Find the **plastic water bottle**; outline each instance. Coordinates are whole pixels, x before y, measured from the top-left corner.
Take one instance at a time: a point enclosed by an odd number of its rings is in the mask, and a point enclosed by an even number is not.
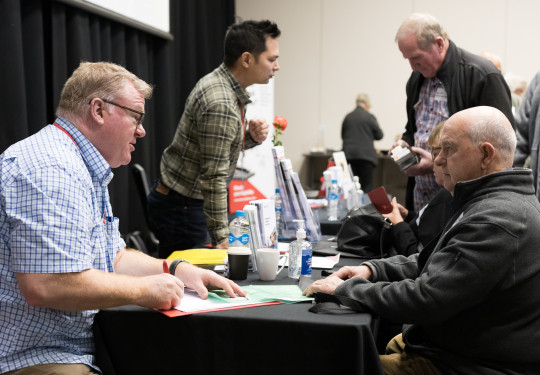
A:
[[[291,278],[298,279],[302,277],[311,277],[312,269],[312,246],[306,239],[306,233],[304,227],[304,220],[292,220],[298,223],[299,227],[296,233],[297,240],[290,243],[289,248],[289,255],[288,276]]]
[[[237,210],[235,218],[230,222],[229,227],[229,247],[249,247],[249,222],[245,217],[245,213],[241,210]]]
[[[278,189],[277,187],[275,190],[274,202],[275,206],[276,224],[276,229],[278,237],[282,234],[280,223],[282,211],[282,204],[279,187]]]
[[[337,183],[337,180],[333,179],[328,191],[327,197],[328,201],[328,215],[329,213],[328,221],[338,221],[338,206],[340,198],[340,189]]]
[[[359,200],[358,202],[360,206],[365,204],[364,193],[364,192],[361,188],[361,187],[358,176],[354,176],[354,178],[353,179],[356,190],[356,195]]]
[[[353,183],[348,193],[349,197],[347,201],[347,209],[350,210],[355,207],[361,206],[365,204],[364,193],[361,187],[358,176],[353,176]]]

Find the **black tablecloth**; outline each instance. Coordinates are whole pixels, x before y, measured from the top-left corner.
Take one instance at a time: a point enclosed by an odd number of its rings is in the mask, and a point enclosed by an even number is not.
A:
[[[99,365],[105,375],[194,374],[208,375],[275,374],[366,374],[373,375],[382,374],[376,346],[371,330],[372,320],[371,315],[362,313],[342,315],[318,314],[309,312],[310,302],[286,305],[275,305],[206,313],[170,318],[157,311],[136,306],[127,306],[103,310],[97,315],[94,326],[96,341],[96,357]],[[249,272],[248,280],[238,283],[244,285],[269,283],[258,280],[257,274]],[[288,278],[286,267],[273,284],[290,284],[294,281]],[[320,270],[314,270],[313,279],[320,278]],[[351,263],[349,259],[339,263]]]

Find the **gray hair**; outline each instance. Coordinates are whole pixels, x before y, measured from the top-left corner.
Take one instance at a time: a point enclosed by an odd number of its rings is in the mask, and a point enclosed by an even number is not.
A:
[[[423,50],[429,50],[437,37],[442,37],[446,42],[449,38],[448,34],[444,30],[437,19],[433,15],[422,13],[414,13],[405,19],[398,30],[395,37],[395,41],[398,42],[410,34],[416,35],[419,47]]]
[[[370,106],[371,106],[370,99],[368,95],[364,93],[359,93],[356,99],[356,105],[359,106],[363,104]]]
[[[511,167],[513,163],[515,150],[517,141],[515,132],[506,116],[499,110],[493,107],[476,107],[475,110],[478,110],[478,115],[470,122],[469,131],[469,135],[471,142],[474,146],[480,146],[483,142],[487,142],[493,145],[500,153],[502,161],[506,166]]]

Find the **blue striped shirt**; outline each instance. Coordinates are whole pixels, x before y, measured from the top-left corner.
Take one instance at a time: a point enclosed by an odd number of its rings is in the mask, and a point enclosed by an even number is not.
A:
[[[97,310],[77,312],[67,312],[46,308],[30,306],[22,295],[16,280],[16,273],[64,273],[79,272],[92,268],[113,273],[113,262],[116,252],[126,246],[118,231],[118,219],[113,217],[107,187],[113,176],[110,167],[95,147],[72,124],[59,117],[55,122],[74,138],[53,125],[47,126],[37,133],[11,146],[0,157],[0,373],[38,364],[53,363],[83,363],[94,367],[92,325]]]

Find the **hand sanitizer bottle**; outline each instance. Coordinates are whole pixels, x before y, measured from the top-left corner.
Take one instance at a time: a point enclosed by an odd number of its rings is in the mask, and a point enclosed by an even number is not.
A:
[[[289,250],[289,259],[288,276],[291,278],[298,279],[301,277],[311,277],[312,269],[312,246],[306,239],[306,233],[304,227],[304,220],[292,220],[298,223],[298,229],[296,233],[297,240],[290,243]]]

